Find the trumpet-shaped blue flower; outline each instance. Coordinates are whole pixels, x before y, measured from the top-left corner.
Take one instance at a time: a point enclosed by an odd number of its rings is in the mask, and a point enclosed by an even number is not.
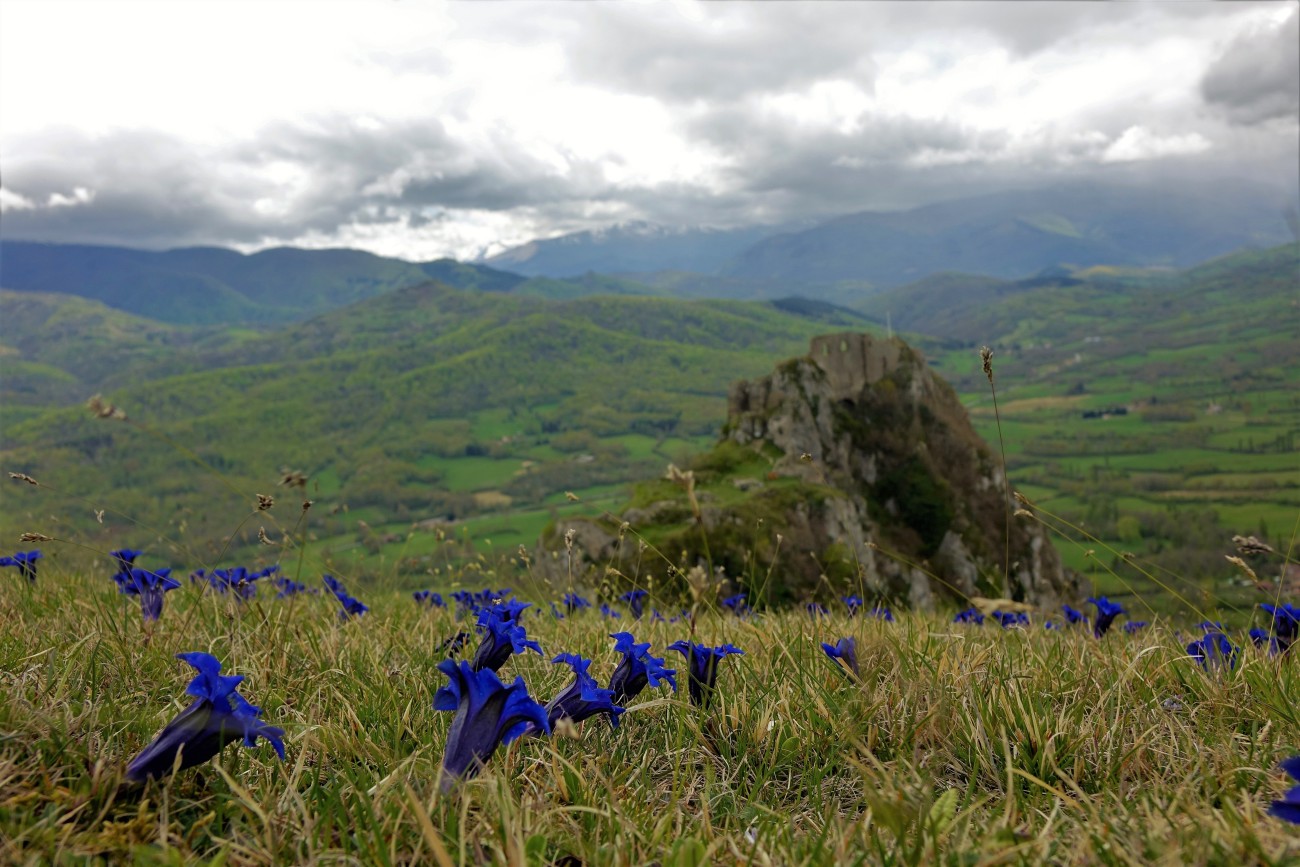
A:
[[[676,670],[664,668],[665,660],[649,654],[650,642],[637,644],[629,631],[610,634],[615,640],[615,651],[624,655],[610,679],[609,687],[615,702],[622,705],[639,694],[648,686],[657,687],[666,681],[676,690]]]
[[[566,612],[571,615],[576,611],[592,607],[591,602],[577,593],[567,592],[561,600]]]
[[[459,631],[441,642],[435,650],[435,654],[443,654],[445,657],[450,658],[458,654],[473,636],[470,632]]]
[[[1269,655],[1277,655],[1279,651],[1278,639],[1267,630],[1256,627],[1249,630],[1249,636],[1254,646],[1267,650]]]
[[[848,610],[848,616],[853,616],[862,608],[864,603],[861,597],[854,595],[848,595],[841,598]]]
[[[573,669],[575,680],[552,699],[546,707],[548,721],[552,729],[561,718],[578,723],[598,714],[605,714],[612,726],[617,727],[619,715],[625,712],[624,708],[614,703],[612,689],[601,688],[588,672],[590,661],[576,654],[559,654],[551,662],[568,664]]]
[[[239,566],[228,569],[215,569],[206,575],[207,581],[212,588],[223,594],[230,593],[242,602],[256,597],[257,591],[256,582],[273,574],[278,570],[278,566],[272,566],[256,572],[250,572],[246,567]],[[197,575],[201,579],[205,573],[200,570],[190,577],[193,581]]]
[[[888,607],[878,606],[869,611],[869,615],[878,619],[888,622],[894,622],[895,618],[891,611]]]
[[[1270,815],[1295,824],[1300,824],[1300,784],[1289,789],[1282,799],[1273,801],[1268,811]],[[1280,766],[1295,782],[1300,783],[1300,754],[1287,759],[1281,762]]]
[[[180,582],[170,577],[172,570],[167,568],[151,571],[138,568],[131,568],[128,573],[120,573],[113,578],[119,579],[119,592],[128,595],[134,595],[139,598],[143,619],[147,621],[155,621],[159,619],[164,605],[164,594],[181,586]]]
[[[1238,658],[1238,650],[1222,632],[1209,632],[1202,638],[1187,645],[1186,652],[1208,671],[1226,668],[1230,670],[1235,668]]]
[[[721,600],[721,604],[735,615],[739,617],[744,617],[753,612],[747,601],[747,593],[738,593]]]
[[[36,582],[36,561],[43,558],[43,554],[39,549],[25,552],[17,552],[12,556],[0,557],[0,566],[11,566],[17,568],[21,577],[25,578],[31,583]]]
[[[204,652],[178,653],[178,657],[200,672],[188,685],[186,692],[197,699],[169,723],[149,745],[127,765],[127,778],[139,782],[168,775],[176,764],[178,753],[181,770],[210,760],[230,742],[242,738],[246,746],[254,746],[257,738],[262,737],[272,744],[280,758],[284,759],[283,730],[259,720],[261,709],[248,703],[236,690],[243,676],[221,676],[221,662]]]
[[[272,579],[273,585],[278,588],[276,598],[285,598],[301,594],[318,592],[313,588],[309,588],[306,584],[298,582],[286,576],[280,576]]]
[[[531,698],[521,676],[507,688],[493,670],[473,668],[469,662],[445,660],[437,666],[449,679],[448,684],[437,691],[433,706],[435,710],[452,711],[455,715],[449,728],[440,783],[443,792],[449,791],[457,780],[476,775],[500,745],[507,744],[531,729],[550,733],[547,709]]]
[[[856,640],[852,637],[845,637],[838,640],[835,645],[821,643],[823,649],[832,662],[841,662],[855,677],[860,676],[859,666],[856,649]]]
[[[715,688],[718,667],[719,663],[729,655],[745,653],[729,643],[716,647],[680,640],[667,647],[680,653],[687,659],[688,675],[688,688],[692,703],[698,706],[707,706]]]
[[[976,607],[972,607],[955,614],[953,621],[955,623],[968,623],[980,625],[984,622],[984,616]]]
[[[1028,626],[1030,621],[1026,613],[1022,612],[1012,612],[994,611],[990,616],[997,621],[1005,629],[1021,626]]]
[[[1123,628],[1125,633],[1131,635],[1135,634],[1150,625],[1147,621],[1129,621],[1125,623]]]
[[[478,619],[478,627],[484,636],[470,665],[476,671],[485,670],[498,671],[514,653],[522,653],[529,649],[541,654],[542,650],[538,643],[528,639],[525,628],[517,623],[515,619],[522,610],[499,605],[481,610]]]
[[[550,602],[550,608],[554,619],[559,620],[565,619],[565,615],[560,611],[555,602]]]
[[[1261,604],[1261,608],[1272,615],[1272,628],[1279,648],[1283,653],[1295,642],[1300,632],[1300,610],[1288,602],[1278,606],[1270,604]]]
[[[619,596],[621,600],[626,602],[634,619],[640,619],[643,615],[643,610],[644,599],[649,595],[646,590],[639,588],[635,588]]]
[[[600,609],[602,616],[607,619],[621,619],[622,616],[620,612],[606,604],[601,604]]]
[[[429,608],[435,607],[442,608],[447,606],[442,596],[438,593],[427,589],[413,592],[412,596],[417,604],[427,605]]]
[[[809,602],[805,604],[805,609],[810,617],[814,619],[821,617],[826,617],[829,613],[825,606],[817,602]]]
[[[1095,597],[1089,597],[1086,601],[1096,606],[1098,610],[1094,625],[1094,636],[1100,639],[1109,629],[1118,615],[1126,613],[1124,608],[1120,604],[1111,602],[1106,596]]]
[[[143,551],[135,549],[123,548],[125,549],[114,550],[109,552],[109,556],[113,559],[116,571],[127,573],[134,567],[136,559],[143,554]]]
[[[363,615],[369,610],[368,606],[348,594],[343,584],[332,576],[327,574],[322,576],[323,582],[334,596],[341,606],[338,616],[341,621],[345,621],[352,617]]]
[[[1067,604],[1063,604],[1062,609],[1067,623],[1072,625],[1075,624],[1085,624],[1089,621],[1087,615],[1083,612],[1078,610]]]

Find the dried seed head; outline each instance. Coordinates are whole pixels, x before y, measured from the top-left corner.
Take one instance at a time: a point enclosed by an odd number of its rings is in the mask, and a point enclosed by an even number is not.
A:
[[[303,500],[301,508],[304,513],[310,509],[314,503],[314,501],[308,500]]]
[[[44,542],[53,541],[54,537],[49,536],[38,532],[24,532],[19,536],[19,541],[24,542]]]
[[[264,527],[259,527],[258,534],[258,539],[261,544],[268,545],[274,545],[275,543],[271,540],[266,532]]]
[[[87,406],[96,417],[101,418],[110,418],[120,420],[126,420],[126,414],[123,410],[103,400],[102,395],[96,394],[87,401]]]
[[[1033,517],[1033,513],[1026,509],[1021,508],[1017,509],[1013,512],[1013,516],[1018,517],[1024,517],[1031,518]]]
[[[1018,491],[1012,492],[1015,500],[1022,505],[1027,507],[1032,505],[1032,504],[1028,497]]]
[[[281,479],[279,483],[282,486],[304,488],[308,480],[308,476],[300,471],[287,469],[281,469]]]
[[[564,535],[565,548],[570,551],[572,550],[576,533],[575,528],[571,528],[567,529]]]
[[[799,460],[806,463],[810,463],[814,460],[812,455],[806,452],[802,452],[800,456]]]
[[[992,350],[987,346],[982,346],[979,351],[982,362],[982,369],[991,385],[993,381],[993,371],[991,361],[993,354]]]
[[[580,501],[580,497],[572,492],[566,490],[565,495],[566,500],[570,502],[575,502]]]
[[[95,517],[98,523],[103,524],[105,510],[100,510],[95,510]]]
[[[1234,535],[1232,540],[1239,553],[1248,556],[1276,553],[1273,548],[1253,535],[1244,537],[1240,535]]]
[[[33,478],[27,474],[10,472],[9,474],[10,478],[19,481],[25,482],[33,486],[39,486],[39,483]]]
[[[1258,577],[1254,571],[1242,558],[1228,555],[1224,558],[1236,566],[1253,582],[1258,583]]]
[[[274,504],[274,499],[270,496],[258,493],[256,494],[257,502],[257,511],[268,511]]]

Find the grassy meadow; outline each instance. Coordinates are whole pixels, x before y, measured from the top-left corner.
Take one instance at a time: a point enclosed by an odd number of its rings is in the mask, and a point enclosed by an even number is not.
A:
[[[519,674],[542,703],[570,681],[569,669],[548,663],[556,652],[582,653],[603,684],[617,660],[608,633],[628,628],[679,672],[681,693],[649,689],[635,700],[616,731],[598,717],[545,739],[524,738],[497,752],[481,775],[442,795],[436,783],[451,714],[432,710],[441,643],[462,628],[450,609],[421,608],[390,579],[350,587],[372,610],[344,623],[329,595],[276,598],[269,585],[247,603],[191,583],[169,594],[161,621],[144,627],[135,600],[115,593],[106,556],[98,566],[77,565],[49,542],[36,584],[4,580],[0,597],[0,862],[19,864],[373,864],[456,863],[561,864],[1300,864],[1300,834],[1264,811],[1288,786],[1276,762],[1300,750],[1300,674],[1291,658],[1273,659],[1246,646],[1237,669],[1204,671],[1185,652],[1191,624],[1162,621],[1132,636],[1117,628],[1099,641],[1084,629],[1056,631],[953,624],[950,614],[897,613],[897,622],[850,616],[829,598],[830,617],[781,610],[738,619],[707,599],[677,623],[605,619],[593,608],[557,621],[546,604],[568,589],[531,582],[525,563],[478,564],[457,574],[470,588],[508,584],[536,604],[523,623],[546,652],[512,657],[500,674],[507,683]],[[173,655],[194,649],[215,654],[269,723],[284,727],[288,758],[281,764],[268,746],[231,745],[212,763],[142,787],[124,783],[124,765],[190,700],[183,692],[192,672]],[[713,706],[701,711],[686,700],[684,664],[664,647],[681,637],[745,650],[722,664]],[[857,639],[862,678],[852,678],[819,648],[847,635]],[[678,600],[649,599],[667,612]]]

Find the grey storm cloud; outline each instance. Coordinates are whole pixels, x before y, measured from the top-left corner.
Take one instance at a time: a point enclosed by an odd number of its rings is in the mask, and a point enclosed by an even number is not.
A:
[[[883,58],[924,45],[938,66],[993,47],[1019,59],[1050,51],[1077,61],[1094,45],[1142,46],[1152,33],[1177,32],[1185,23],[1203,35],[1224,11],[1220,4],[997,3],[703,4],[685,16],[668,4],[584,4],[523,15],[510,3],[455,6],[466,32],[508,46],[554,45],[563,64],[559,82],[602,93],[630,94],[652,100],[689,153],[707,157],[707,171],[679,177],[629,172],[618,149],[572,151],[557,137],[541,152],[504,118],[476,125],[473,79],[442,97],[422,116],[355,118],[343,114],[293,118],[226,141],[181,140],[163,129],[93,134],[70,128],[31,130],[5,140],[5,237],[162,247],[206,243],[256,246],[310,237],[327,241],[353,227],[438,228],[468,211],[518,217],[550,234],[626,219],[722,227],[826,217],[870,207],[905,207],[1015,185],[1194,171],[1294,177],[1300,92],[1299,15],[1228,44],[1216,60],[1190,77],[1185,102],[1143,106],[1121,100],[1084,105],[1059,127],[1047,123],[1029,135],[969,125],[945,116],[912,116],[869,106],[844,123],[799,123],[772,107],[772,100],[838,81],[869,96],[880,86]],[[1212,139],[1216,146],[1185,158],[1107,165],[1106,149],[1136,127],[1135,141]],[[441,77],[455,74],[454,55],[435,45],[430,50],[368,56],[371,65]]]
[[[1300,114],[1300,13],[1272,32],[1255,33],[1236,39],[1208,70],[1201,82],[1201,94],[1207,103],[1223,112],[1231,122],[1248,125],[1274,120],[1295,120]]]

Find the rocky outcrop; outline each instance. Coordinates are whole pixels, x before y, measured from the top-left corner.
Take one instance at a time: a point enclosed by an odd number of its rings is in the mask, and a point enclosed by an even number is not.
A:
[[[998,460],[975,432],[953,389],[926,365],[920,353],[900,340],[846,332],[814,338],[807,356],[787,361],[765,378],[737,383],[730,392],[728,418],[718,447],[695,464],[700,491],[684,492],[680,472],[671,483],[658,482],[660,497],[623,514],[628,526],[584,529],[584,546],[573,545],[561,555],[625,569],[627,552],[644,553],[620,537],[633,530],[652,540],[679,569],[705,558],[750,589],[788,599],[825,595],[825,585],[928,608],[940,597],[1002,596],[1046,607],[1077,596],[1077,588],[1039,523],[1012,516]],[[751,464],[761,455],[768,465],[765,480],[757,484]],[[704,495],[711,484],[720,492],[716,502]]]

